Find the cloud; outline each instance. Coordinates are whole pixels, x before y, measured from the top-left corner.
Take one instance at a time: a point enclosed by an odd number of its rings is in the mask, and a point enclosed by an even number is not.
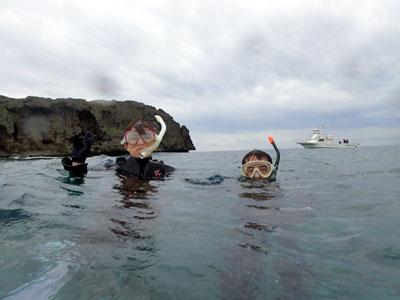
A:
[[[399,127],[400,113],[400,61],[398,51],[400,45],[397,13],[400,7],[398,1],[348,1],[344,2],[310,1],[184,1],[90,1],[29,1],[28,0],[0,2],[0,45],[2,61],[0,65],[0,93],[12,97],[23,97],[30,95],[49,97],[72,97],[90,99],[136,100],[166,110],[179,122],[186,125],[202,142],[194,141],[198,148],[208,148],[201,137],[213,134],[228,134],[232,138],[245,132],[268,130],[295,130],[302,128],[308,130],[323,124],[338,129],[385,128]]]

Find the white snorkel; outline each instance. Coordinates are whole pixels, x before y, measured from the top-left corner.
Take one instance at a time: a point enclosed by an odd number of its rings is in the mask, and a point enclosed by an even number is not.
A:
[[[157,122],[161,124],[161,129],[160,133],[155,135],[155,139],[153,143],[150,147],[143,149],[140,152],[140,157],[141,159],[146,158],[151,156],[152,152],[158,148],[162,140],[167,128],[165,123],[160,115],[155,115],[155,120],[156,118]]]

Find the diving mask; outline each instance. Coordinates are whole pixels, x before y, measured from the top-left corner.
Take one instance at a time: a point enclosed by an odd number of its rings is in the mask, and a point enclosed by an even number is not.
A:
[[[259,177],[264,178],[269,178],[273,172],[275,168],[270,162],[266,161],[249,161],[241,166],[240,171],[241,169],[241,175],[248,178],[255,178]]]
[[[127,143],[133,145],[137,145],[140,139],[145,143],[150,143],[154,141],[156,135],[154,131],[145,127],[144,131],[141,135],[138,131],[134,130],[129,130],[124,133],[124,139],[120,142],[125,143]]]

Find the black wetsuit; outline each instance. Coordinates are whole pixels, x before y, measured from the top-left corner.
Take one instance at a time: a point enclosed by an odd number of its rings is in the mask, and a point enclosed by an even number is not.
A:
[[[154,179],[158,179],[164,177],[169,173],[175,170],[173,167],[164,164],[163,161],[152,160],[149,158],[143,159],[139,159],[129,156],[128,158],[122,157],[117,158],[116,162],[117,168],[117,172],[132,177],[136,177],[147,180]]]
[[[163,178],[169,173],[175,170],[173,167],[164,164],[163,161],[151,160],[151,158],[139,159],[130,156],[128,157],[118,157],[116,161],[116,171],[121,174],[131,177],[135,177],[147,180]],[[75,176],[81,176],[87,172],[87,163],[82,164],[77,166],[72,166],[72,160],[67,157],[62,159],[62,163],[65,170],[71,171]]]

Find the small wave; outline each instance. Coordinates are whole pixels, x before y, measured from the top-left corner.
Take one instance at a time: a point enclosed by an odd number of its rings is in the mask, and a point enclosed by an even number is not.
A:
[[[4,172],[0,171],[0,187],[8,185],[8,182],[6,178],[6,174]]]
[[[68,249],[76,245],[75,242],[74,242],[67,240],[64,240],[60,241],[56,241],[48,242],[44,245],[40,245],[34,248],[33,253],[39,256],[41,260],[45,261],[50,260],[56,255],[58,255],[62,249],[63,250]]]
[[[257,252],[262,252],[260,253],[268,254],[268,252],[265,248],[258,246],[247,243],[245,244],[239,244],[240,247],[244,248],[248,248]]]
[[[205,180],[190,179],[186,178],[185,177],[185,182],[187,182],[198,185],[218,185],[224,182],[225,176],[215,175],[210,177]]]
[[[33,249],[32,254],[36,255],[40,261],[41,261],[47,264],[35,272],[31,274],[32,280],[23,284],[12,291],[11,291],[6,299],[47,299],[56,294],[61,287],[72,278],[79,265],[78,264],[75,255],[70,250],[76,243],[64,240],[62,241],[49,242]]]
[[[310,207],[305,207],[303,208],[280,208],[281,211],[286,212],[316,212],[316,210]]]
[[[269,224],[265,225],[251,222],[247,222],[244,226],[246,228],[259,230],[268,232],[269,233],[273,232],[273,230],[277,228],[277,227],[271,224]]]
[[[85,206],[83,205],[78,204],[74,205],[70,204],[72,205],[62,204],[62,206],[70,208],[79,209],[85,209]]]
[[[16,156],[14,157],[10,157],[7,159],[16,160],[38,160],[42,159],[49,160],[54,159],[54,157],[48,156],[39,156],[23,157]]]
[[[84,194],[84,192],[80,191],[67,188],[60,185],[60,188],[63,190],[67,191],[70,194],[68,195],[75,196],[80,196]]]
[[[245,205],[245,206],[250,208],[265,209],[275,209],[279,210],[281,208],[277,207],[276,207],[272,205],[268,206],[264,206],[250,205]]]
[[[353,189],[354,186],[351,184],[337,184],[336,183],[335,188],[342,189],[342,190],[344,189],[348,190]]]
[[[243,193],[239,194],[240,199],[241,198],[245,198],[254,200],[259,201],[263,201],[274,200],[276,197],[276,195],[269,193]]]
[[[21,196],[16,199],[11,201],[10,206],[13,204],[23,205],[28,199],[33,198],[33,195],[29,193],[23,193]]]
[[[0,209],[0,224],[3,226],[13,223],[19,222],[32,219],[33,218],[31,214],[22,209],[14,209],[8,210]]]
[[[373,249],[368,251],[365,255],[366,260],[376,263],[376,264],[389,266],[394,268],[398,268],[400,265],[400,248],[396,245],[391,245],[393,246],[389,246]]]

